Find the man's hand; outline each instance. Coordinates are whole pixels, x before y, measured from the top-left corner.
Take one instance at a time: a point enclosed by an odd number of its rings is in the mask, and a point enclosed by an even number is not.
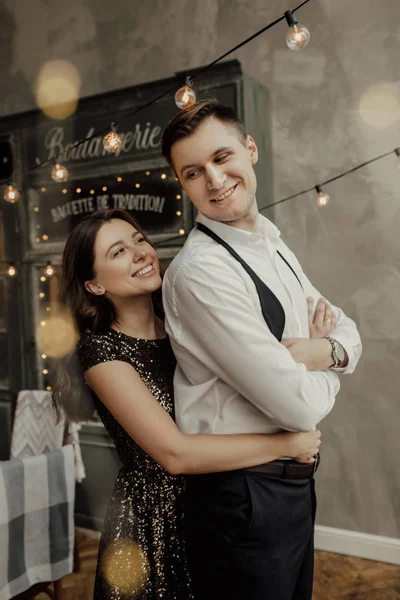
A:
[[[308,317],[310,338],[323,338],[329,335],[336,327],[336,316],[328,302],[322,298],[319,299],[314,313],[313,309],[314,305],[314,301],[312,297],[307,297]]]
[[[334,363],[332,356],[332,347],[329,341],[323,338],[305,339],[307,338],[288,338],[281,342],[289,351],[296,362],[305,364],[308,371],[324,371],[331,367]]]

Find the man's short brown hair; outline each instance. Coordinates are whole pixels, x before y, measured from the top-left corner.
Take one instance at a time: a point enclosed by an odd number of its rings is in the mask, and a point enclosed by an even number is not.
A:
[[[166,159],[172,168],[171,152],[173,146],[176,142],[193,134],[202,122],[209,117],[213,117],[224,123],[228,124],[236,130],[240,142],[245,145],[247,137],[243,124],[238,117],[235,111],[229,106],[224,105],[213,99],[199,101],[190,107],[179,112],[168,124],[163,133],[161,143],[161,148],[162,154]]]

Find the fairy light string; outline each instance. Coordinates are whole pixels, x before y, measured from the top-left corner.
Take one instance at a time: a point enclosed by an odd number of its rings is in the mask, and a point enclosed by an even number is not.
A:
[[[265,32],[286,19],[284,14],[235,46],[214,60],[191,76],[192,81],[203,75],[208,70],[228,56],[253,40]],[[116,127],[123,121],[139,113],[169,95],[177,93],[177,88],[176,84],[149,101],[122,115],[119,120],[113,122]],[[81,140],[69,148],[70,151],[87,142],[101,135],[106,134],[111,130],[109,126]],[[51,159],[47,159],[27,169],[28,173],[48,165],[52,163]],[[305,0],[289,12],[295,13],[311,0]],[[62,163],[62,153],[58,158],[58,162]]]

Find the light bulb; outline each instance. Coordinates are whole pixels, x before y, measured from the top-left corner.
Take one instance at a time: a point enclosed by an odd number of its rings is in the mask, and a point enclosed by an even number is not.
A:
[[[7,272],[8,276],[13,277],[17,274],[17,272],[15,266],[12,264],[9,265]]]
[[[122,139],[117,132],[117,127],[115,123],[112,123],[110,132],[105,135],[103,139],[103,146],[105,150],[109,153],[114,153],[120,151],[122,147],[123,143]]]
[[[187,108],[191,106],[196,103],[196,95],[194,91],[190,86],[192,85],[192,81],[190,77],[187,77],[186,80],[185,85],[178,89],[175,95],[175,102],[179,109],[183,109]]]
[[[44,271],[45,275],[49,276],[50,277],[54,275],[55,271],[55,270],[49,262]]]
[[[295,18],[292,11],[290,10],[285,12],[285,17],[289,26],[289,30],[286,36],[286,41],[287,45],[291,50],[296,51],[301,50],[307,47],[309,43],[310,39],[310,34],[307,28],[299,24]]]
[[[12,184],[8,184],[6,188],[3,196],[4,200],[12,204],[17,202],[19,200],[20,194],[17,188],[15,188]]]
[[[52,179],[58,183],[61,183],[67,181],[68,177],[68,171],[66,167],[59,163],[55,163],[51,171],[51,175]]]
[[[316,202],[319,207],[325,207],[329,202],[330,198],[329,194],[328,194],[322,190],[321,186],[317,185],[315,189],[317,190]]]

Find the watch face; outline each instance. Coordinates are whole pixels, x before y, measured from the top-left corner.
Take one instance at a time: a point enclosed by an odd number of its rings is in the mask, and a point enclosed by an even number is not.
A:
[[[340,343],[337,343],[337,355],[340,363],[342,363],[344,361],[345,355],[344,349]]]

